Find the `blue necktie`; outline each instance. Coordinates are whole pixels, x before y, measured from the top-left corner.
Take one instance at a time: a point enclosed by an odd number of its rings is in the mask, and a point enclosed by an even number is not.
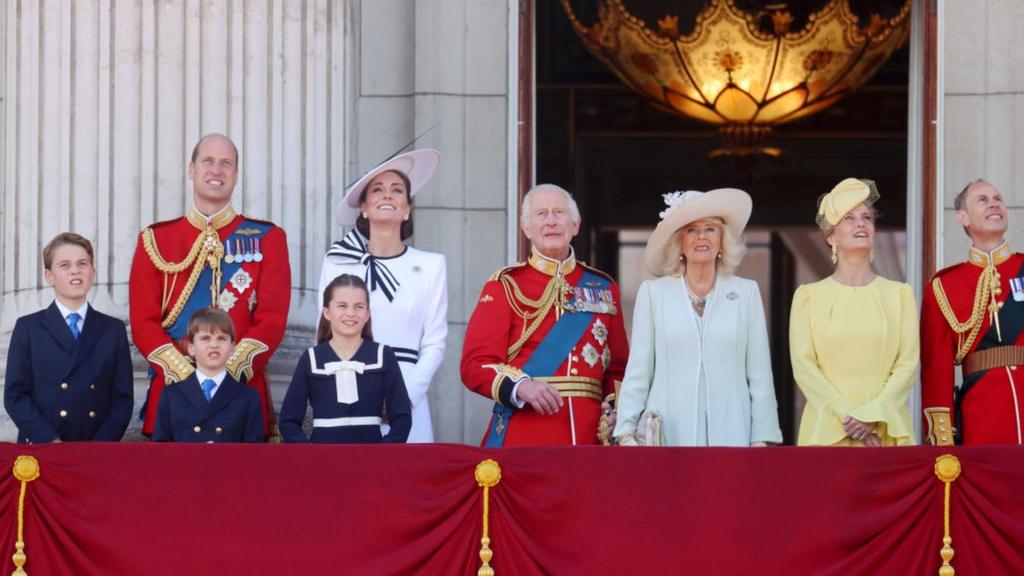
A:
[[[80,332],[79,328],[78,323],[81,317],[77,312],[73,312],[67,315],[67,323],[75,340],[78,340],[80,336]]]
[[[216,385],[216,383],[211,379],[207,379],[202,382],[202,389],[205,397],[208,402],[212,400],[212,393]]]

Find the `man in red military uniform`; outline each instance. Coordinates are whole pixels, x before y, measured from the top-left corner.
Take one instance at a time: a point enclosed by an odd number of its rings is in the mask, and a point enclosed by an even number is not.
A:
[[[211,305],[225,311],[233,318],[238,337],[237,345],[226,366],[234,378],[258,390],[264,414],[264,432],[269,438],[273,433],[274,414],[264,368],[283,337],[290,301],[290,270],[284,230],[271,223],[242,216],[232,211],[231,200],[238,174],[238,150],[227,136],[212,134],[203,137],[194,148],[187,174],[193,183],[193,204],[183,218],[155,223],[141,232],[130,273],[129,312],[133,342],[150,363],[152,379],[143,414],[143,433],[148,436],[153,432],[160,395],[164,387],[186,379],[194,370],[183,343],[188,320],[195,311]]]
[[[965,187],[954,201],[956,216],[972,241],[967,261],[937,272],[924,291],[921,323],[922,401],[928,440],[934,444],[950,444],[954,441],[965,444],[1021,444],[1024,406],[1024,370],[1018,370],[1024,362],[1024,255],[1012,251],[1003,239],[1008,226],[1008,213],[999,190],[987,182],[979,179]],[[954,385],[954,365],[961,365],[963,381],[959,388]]]
[[[597,444],[602,411],[609,412],[616,385],[621,382],[629,352],[623,324],[618,287],[610,277],[575,260],[570,242],[579,229],[579,211],[569,192],[547,183],[536,187],[524,197],[521,219],[522,229],[533,245],[530,260],[499,270],[485,285],[467,329],[461,365],[462,380],[468,388],[495,401],[495,411],[483,442],[484,446],[556,444]],[[613,414],[609,426],[614,426]]]

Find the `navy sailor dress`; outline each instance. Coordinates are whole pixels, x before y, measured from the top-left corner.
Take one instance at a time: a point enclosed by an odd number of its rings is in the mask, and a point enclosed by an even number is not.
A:
[[[297,364],[280,410],[279,427],[285,442],[342,443],[405,443],[412,425],[411,405],[395,353],[388,346],[366,339],[349,361],[342,361],[327,341],[305,351]],[[306,438],[303,428],[307,405],[312,407],[313,425],[311,438]],[[385,407],[390,430],[382,435],[380,426]]]

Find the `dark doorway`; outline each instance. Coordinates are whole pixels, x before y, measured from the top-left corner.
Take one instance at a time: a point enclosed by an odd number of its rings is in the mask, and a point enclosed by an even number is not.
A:
[[[623,285],[624,308],[631,312],[630,275],[635,275],[646,236],[657,224],[663,193],[685,189],[704,190],[727,186],[742,188],[753,196],[754,207],[747,238],[757,237],[766,257],[755,277],[762,286],[772,341],[773,365],[784,434],[788,443],[793,442],[802,401],[792,379],[788,348],[788,314],[793,291],[799,283],[813,281],[828,273],[826,256],[814,232],[816,198],[846,176],[874,178],[881,193],[879,228],[894,253],[889,257],[895,268],[882,274],[901,280],[906,208],[909,49],[901,48],[869,83],[827,110],[776,129],[769,143],[784,150],[781,157],[709,158],[708,152],[719,147],[716,128],[659,110],[628,89],[582,46],[559,2],[533,2],[536,88],[536,181],[557,183],[575,194],[584,220],[575,244],[579,256],[617,276]],[[657,9],[645,1],[645,12],[656,13]],[[704,2],[693,2],[695,14]]]

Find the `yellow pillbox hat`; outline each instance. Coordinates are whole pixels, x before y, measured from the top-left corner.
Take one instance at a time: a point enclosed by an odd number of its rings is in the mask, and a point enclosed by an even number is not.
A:
[[[831,226],[837,225],[846,214],[861,203],[872,204],[880,197],[873,181],[854,178],[846,178],[837,184],[829,193],[823,195],[819,198],[816,222],[821,226],[826,222]]]

